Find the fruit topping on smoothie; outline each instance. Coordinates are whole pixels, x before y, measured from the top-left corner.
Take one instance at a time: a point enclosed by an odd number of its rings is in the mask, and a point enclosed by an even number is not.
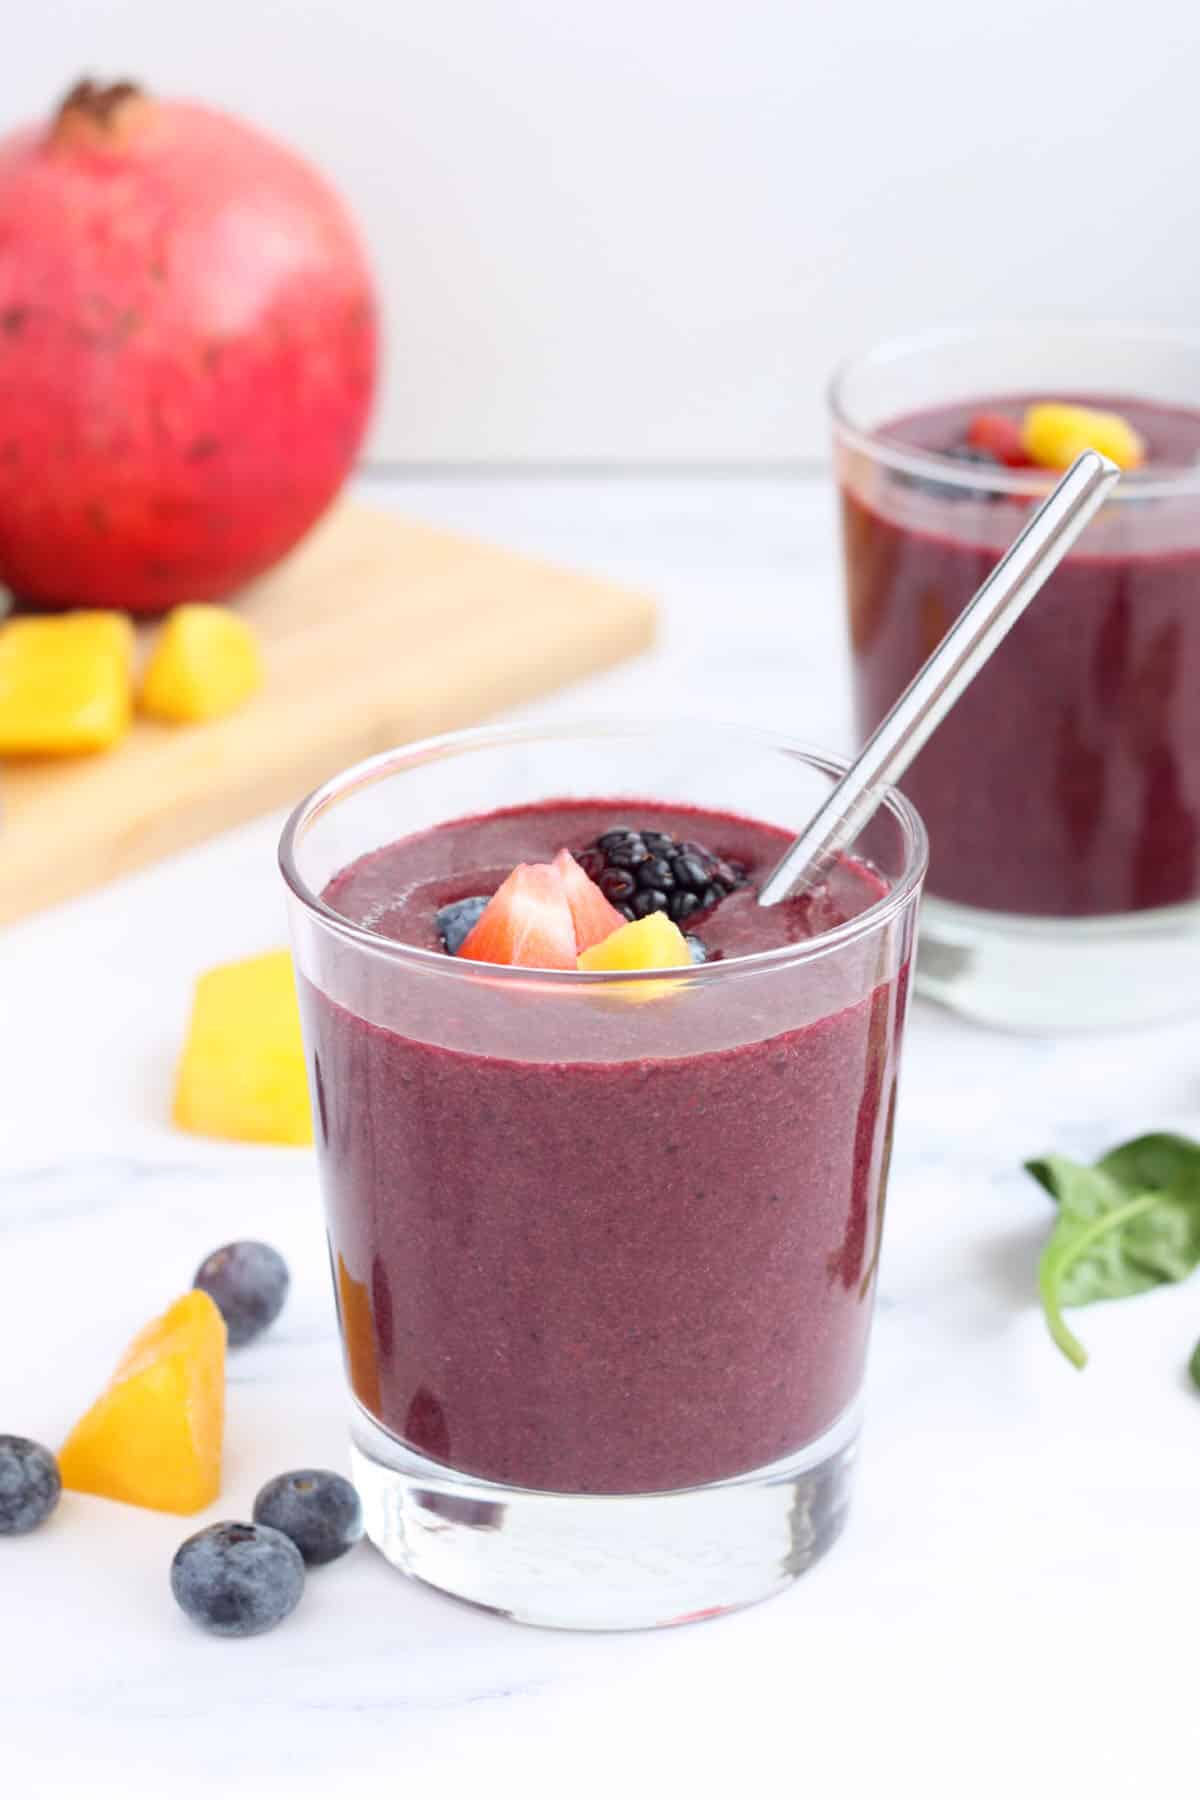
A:
[[[1137,469],[1147,459],[1143,438],[1119,412],[1066,403],[1043,403],[1029,406],[1025,412],[1021,433],[1023,445],[1030,461],[1041,467],[1057,470],[1068,468],[1075,458],[1086,449],[1093,449],[1109,457],[1124,470]]]
[[[1020,422],[1007,414],[995,411],[982,411],[971,417],[967,433],[967,446],[981,454],[981,460],[990,460],[1005,466],[1017,468],[1029,466],[1031,458],[1026,449]]]
[[[604,834],[575,857],[566,847],[558,850],[551,863],[518,864],[489,900],[479,895],[444,904],[435,914],[435,928],[447,952],[470,960],[548,969],[621,970],[680,967],[707,960],[707,952],[700,939],[683,934],[677,921],[710,910],[747,881],[744,867],[720,858],[696,843],[656,831],[638,832],[622,826]]]
[[[623,917],[567,849],[560,849],[552,864],[562,880],[574,926],[577,952],[587,952],[613,935],[624,923]]]
[[[746,879],[744,867],[724,860],[693,840],[680,841],[667,832],[651,830],[639,831],[621,825],[606,832],[579,853],[579,862],[583,870],[628,921],[660,911],[677,923],[702,910],[715,906]]]
[[[578,952],[574,922],[562,874],[553,864],[519,864],[501,885],[458,950],[458,956],[475,961],[552,970],[575,968]]]
[[[579,954],[578,967],[586,972],[649,970],[692,966],[692,953],[687,940],[677,925],[661,912],[653,912],[640,919],[626,923],[604,940]]]
[[[477,895],[448,903],[437,910],[434,921],[436,930],[446,952],[457,956],[467,937],[478,923],[489,903],[490,896]]]

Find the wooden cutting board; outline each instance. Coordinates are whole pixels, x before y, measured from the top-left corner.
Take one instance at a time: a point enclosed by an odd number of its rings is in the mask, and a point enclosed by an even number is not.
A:
[[[139,719],[121,746],[93,757],[0,765],[0,922],[28,915],[270,809],[287,805],[352,761],[402,742],[476,722],[645,650],[653,640],[656,612],[650,599],[611,584],[344,501],[281,566],[246,590],[237,602],[262,638],[267,674],[265,689],[240,712],[209,724],[173,727]]]

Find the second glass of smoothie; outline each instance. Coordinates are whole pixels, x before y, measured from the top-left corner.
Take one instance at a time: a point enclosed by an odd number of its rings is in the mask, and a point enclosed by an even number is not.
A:
[[[968,1013],[998,1024],[1052,1029],[1142,1022],[1200,1005],[1200,588],[1200,338],[1169,331],[1017,325],[938,333],[886,345],[843,368],[830,391],[841,498],[850,638],[860,730],[872,730],[973,594],[1055,477],[1045,469],[1008,467],[969,441],[981,413],[1017,422],[1032,403],[1060,400],[1118,412],[1144,441],[1145,463],[1123,476],[1117,492],[919,756],[903,784],[930,827],[931,863],[918,986]]]
[[[845,1515],[878,1258],[925,835],[914,812],[894,793],[818,895],[766,909],[754,890],[840,771],[834,763],[754,732],[619,726],[468,734],[373,759],[327,785],[296,812],[283,842],[343,1348],[352,1392],[354,1464],[373,1541],[403,1569],[453,1593],[531,1623],[603,1628],[673,1623],[742,1605],[786,1586],[831,1544]],[[516,863],[546,863],[565,847],[599,871],[606,838],[621,864],[621,831],[648,834],[668,888],[671,858],[724,871],[734,891],[698,890],[686,921],[702,963],[634,975],[502,966],[448,955],[437,925],[448,905],[495,892]],[[623,868],[605,871],[613,896],[623,896]]]

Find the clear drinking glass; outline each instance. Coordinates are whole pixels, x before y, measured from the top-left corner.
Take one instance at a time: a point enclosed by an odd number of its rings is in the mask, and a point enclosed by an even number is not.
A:
[[[403,945],[350,922],[321,899],[330,878],[368,852],[442,822],[566,796],[656,800],[743,814],[794,830],[815,807],[843,765],[752,730],[612,724],[471,732],[391,752],[350,768],[299,806],[282,838],[336,1294],[352,1405],[353,1465],[372,1541],[410,1575],[521,1621],[614,1629],[679,1622],[754,1601],[790,1583],[833,1542],[847,1506],[892,1137],[897,1069],[926,845],[920,819],[893,791],[855,847],[889,880],[890,891],[861,915],[804,943],[684,970],[628,976],[497,968]]]
[[[1169,1017],[1200,1005],[1200,432],[1200,336],[1166,330],[1034,324],[945,331],[884,345],[841,369],[830,395],[842,517],[850,636],[860,733],[871,731],[964,606],[1053,479],[1044,472],[954,461],[943,447],[963,437],[970,414],[999,402],[1054,397],[1134,409],[1149,421],[1150,463],[1124,476],[1114,495],[905,775],[904,786],[929,826],[931,859],[917,988],[989,1023],[1038,1029],[1112,1025]]]

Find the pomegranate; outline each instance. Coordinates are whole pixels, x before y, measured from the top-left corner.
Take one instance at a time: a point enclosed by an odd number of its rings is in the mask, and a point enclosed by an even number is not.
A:
[[[336,194],[294,153],[232,117],[196,104],[150,99],[128,82],[105,88],[83,81],[67,97],[49,127],[24,129],[0,140],[0,581],[29,604],[116,606],[141,614],[221,596],[280,559],[318,517],[342,485],[363,437],[376,377],[376,310],[369,272],[352,223]]]

